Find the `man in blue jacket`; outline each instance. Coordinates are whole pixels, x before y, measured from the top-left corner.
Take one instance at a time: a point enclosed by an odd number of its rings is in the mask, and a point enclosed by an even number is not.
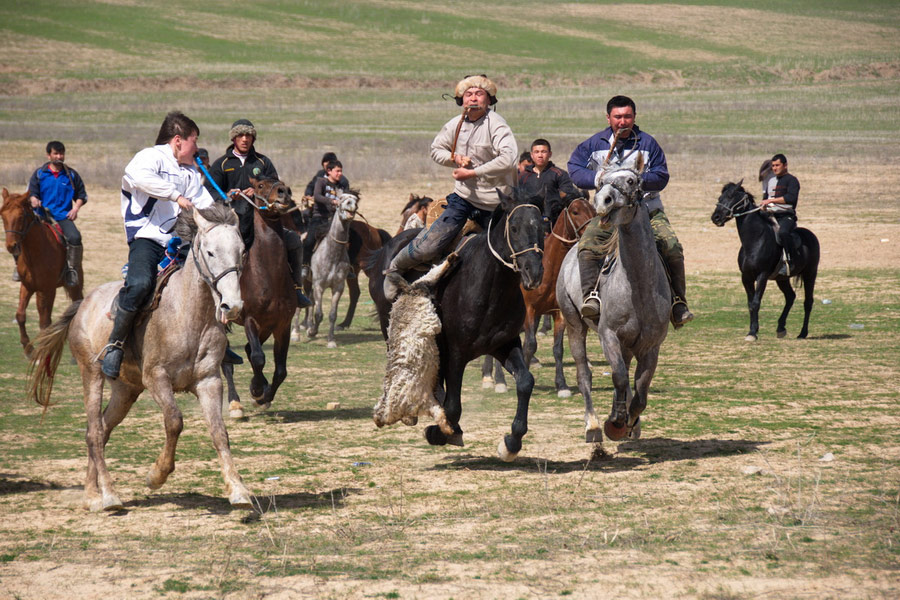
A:
[[[636,108],[633,99],[618,94],[609,100],[606,108],[608,127],[581,143],[573,152],[567,165],[570,176],[575,185],[583,189],[596,189],[604,171],[619,166],[633,165],[641,154],[645,167],[642,186],[644,192],[643,201],[648,207],[656,244],[669,273],[673,297],[672,320],[675,327],[679,328],[694,318],[686,303],[686,287],[683,249],[663,210],[660,193],[667,185],[669,178],[664,152],[654,138],[635,125]],[[579,243],[578,256],[583,295],[582,315],[586,318],[597,319],[601,309],[597,287],[604,256],[601,247],[611,234],[611,230],[602,229],[598,218],[594,218],[585,230]]]
[[[49,215],[59,224],[66,242],[66,252],[67,269],[65,275],[65,283],[68,288],[77,285],[82,268],[83,246],[80,232],[74,223],[81,207],[88,201],[83,181],[77,172],[65,165],[65,145],[59,141],[50,141],[46,147],[48,161],[34,172],[29,181],[28,191],[33,209],[42,210]],[[18,280],[15,270],[13,279]]]

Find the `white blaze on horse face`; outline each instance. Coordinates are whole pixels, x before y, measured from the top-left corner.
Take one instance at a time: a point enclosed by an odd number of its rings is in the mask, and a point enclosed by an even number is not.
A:
[[[216,319],[224,324],[235,319],[239,316],[243,306],[240,290],[240,271],[244,246],[237,227],[233,225],[215,225],[210,228],[208,223],[200,217],[197,221],[202,231],[202,241],[198,250],[204,254],[202,261],[210,271],[204,274],[213,281],[221,274],[235,268],[239,269],[228,273],[215,282],[215,291],[211,290],[216,303]],[[199,217],[199,213],[195,210],[195,217]]]
[[[352,194],[343,194],[340,199],[339,209],[341,213],[339,218],[344,221],[355,218],[355,215],[358,209],[358,198]]]

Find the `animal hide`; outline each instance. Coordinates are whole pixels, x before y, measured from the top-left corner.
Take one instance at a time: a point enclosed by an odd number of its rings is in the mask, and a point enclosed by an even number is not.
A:
[[[434,394],[439,371],[439,352],[436,342],[436,336],[441,330],[441,323],[433,303],[434,285],[455,261],[456,255],[451,255],[448,259],[433,268],[419,280],[401,290],[391,309],[387,345],[387,363],[383,386],[383,396],[375,406],[373,418],[378,427],[402,421],[407,425],[416,425],[419,416],[429,415],[446,435],[452,435],[453,429],[447,421],[444,411]]]

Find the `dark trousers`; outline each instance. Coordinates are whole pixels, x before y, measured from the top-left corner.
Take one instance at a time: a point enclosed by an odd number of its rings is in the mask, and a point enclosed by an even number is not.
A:
[[[428,228],[421,231],[408,245],[406,250],[411,258],[420,263],[436,259],[446,253],[453,241],[460,232],[469,218],[486,230],[493,211],[483,210],[475,207],[454,192],[446,197],[448,203],[447,207],[438,219]]]
[[[331,217],[317,216],[313,216],[310,220],[307,230],[307,236],[303,242],[303,264],[309,265],[317,240],[327,235],[329,229],[331,224]]]
[[[154,290],[156,282],[159,263],[165,255],[165,248],[154,241],[142,238],[136,238],[129,245],[128,270],[124,286],[120,290],[118,298],[118,306],[125,311],[134,312],[143,307]]]
[[[68,245],[73,246],[78,246],[82,244],[82,240],[81,233],[75,225],[74,222],[68,219],[65,219],[57,221],[61,228]]]
[[[778,243],[790,253],[794,253],[794,243],[792,234],[796,228],[796,218],[792,215],[777,215],[776,218],[778,225],[777,239]]]

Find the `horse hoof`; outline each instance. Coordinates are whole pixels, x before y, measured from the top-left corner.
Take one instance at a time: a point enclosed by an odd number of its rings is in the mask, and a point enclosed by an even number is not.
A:
[[[83,503],[83,508],[92,512],[99,512],[103,510],[103,503],[101,498],[97,496],[91,497],[85,496]]]
[[[558,398],[568,398],[572,397],[572,393],[570,389],[566,388],[567,389],[561,389],[557,391],[557,394]]]
[[[587,429],[585,433],[585,443],[602,443],[603,439],[602,433],[600,429]]]
[[[530,368],[533,369],[539,369],[543,366],[542,365],[540,361],[537,357],[532,357],[530,364]]]
[[[635,441],[640,439],[641,433],[641,425],[640,418],[638,418],[634,425],[628,433],[628,438]]]
[[[163,475],[157,468],[155,464],[147,474],[146,483],[149,489],[156,490],[162,487],[165,483],[167,479],[167,475]]]
[[[244,413],[242,409],[233,409],[229,410],[229,417],[232,419],[241,419],[244,417]]]
[[[464,447],[463,434],[461,433],[455,433],[447,437],[447,444],[460,447]]]
[[[290,340],[293,342],[298,342],[301,340],[301,336],[299,332],[300,331],[292,331],[290,335]]]
[[[787,332],[786,330],[778,330],[776,334],[778,339],[786,338]]]
[[[327,344],[327,348],[331,348],[332,349],[337,347],[337,345],[335,341],[329,341]]]
[[[495,393],[506,393],[508,390],[507,385],[503,383],[497,383],[499,384],[495,384],[494,389]]]
[[[482,380],[482,389],[491,389],[494,385],[493,380],[490,376],[485,376]]]
[[[271,407],[271,402],[258,402],[258,405],[261,410],[269,410]]]
[[[614,441],[618,441],[624,438],[626,434],[626,427],[624,423],[620,426],[618,426],[610,420],[606,420],[604,424],[604,432],[608,439]]]
[[[240,490],[236,490],[232,492],[229,498],[229,502],[233,508],[242,509],[251,509],[253,506],[249,492],[245,488]]]
[[[123,510],[124,506],[123,504],[116,494],[110,494],[103,497],[102,506],[103,511],[116,511]]]
[[[757,336],[750,334],[748,334],[744,339],[749,342],[753,342],[757,341]]]
[[[512,462],[518,457],[518,452],[513,453],[509,451],[503,438],[499,443],[497,448],[498,456],[502,461],[507,462]]]
[[[348,329],[348,327],[343,325],[337,325],[336,328],[337,331],[344,331]]]
[[[797,337],[797,339],[806,339],[807,337],[807,332],[801,332]]]
[[[426,427],[424,433],[425,438],[430,445],[437,446],[442,446],[447,444],[447,437],[437,425],[431,425]]]

